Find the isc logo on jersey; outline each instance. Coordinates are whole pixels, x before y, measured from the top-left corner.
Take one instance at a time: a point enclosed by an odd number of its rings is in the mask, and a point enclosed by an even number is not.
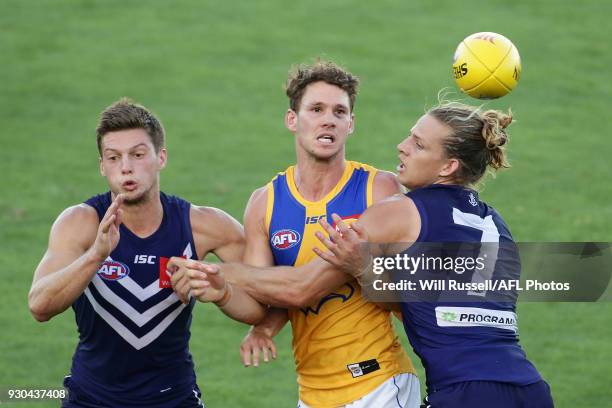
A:
[[[276,232],[272,235],[271,239],[271,243],[273,247],[277,249],[282,250],[288,249],[298,244],[301,238],[299,233],[294,230],[288,229],[284,229]]]
[[[106,280],[115,281],[123,278],[129,275],[129,268],[124,264],[120,262],[114,261],[105,261],[101,266],[97,272],[97,273],[101,278]]]

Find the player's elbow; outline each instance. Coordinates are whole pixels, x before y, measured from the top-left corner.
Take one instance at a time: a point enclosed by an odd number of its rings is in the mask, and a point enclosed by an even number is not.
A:
[[[29,310],[36,321],[41,322],[45,322],[50,320],[54,315],[50,310],[46,302],[41,301],[40,297],[34,296],[31,292],[28,298],[28,304]]]
[[[35,320],[36,320],[41,323],[42,323],[46,322],[50,320],[52,316],[49,314],[43,314],[32,312],[31,312]]]
[[[35,304],[30,303],[29,308],[30,312],[36,321],[41,322],[45,322],[50,320],[53,315],[47,312],[42,308]]]
[[[242,322],[252,326],[259,324],[264,318],[266,315],[265,309],[261,308],[263,309],[257,311],[257,312],[253,313],[242,320]]]
[[[243,310],[239,313],[225,310],[221,309],[226,315],[236,321],[250,325],[255,325],[259,323],[263,320],[266,315],[266,309],[263,305],[259,305],[259,307],[248,310]]]

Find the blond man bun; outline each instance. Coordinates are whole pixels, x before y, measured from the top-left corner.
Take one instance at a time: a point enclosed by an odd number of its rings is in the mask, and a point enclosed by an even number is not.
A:
[[[454,177],[454,182],[466,185],[476,184],[483,176],[487,169],[497,170],[510,167],[505,150],[509,136],[506,129],[513,120],[511,110],[507,113],[496,110],[489,110],[482,112],[480,108],[456,102],[444,102],[426,112],[448,126],[451,131],[443,143],[446,154],[449,158],[455,158],[459,160],[460,166]]]

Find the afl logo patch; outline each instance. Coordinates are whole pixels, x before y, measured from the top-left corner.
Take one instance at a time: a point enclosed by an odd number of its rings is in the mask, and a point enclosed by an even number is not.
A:
[[[298,244],[301,238],[299,233],[294,230],[288,229],[284,229],[278,231],[274,233],[271,239],[271,243],[274,248],[280,250],[285,250],[290,248]]]
[[[113,281],[119,280],[129,275],[129,268],[124,264],[120,262],[114,261],[105,261],[98,270],[97,273],[101,278],[106,280]]]

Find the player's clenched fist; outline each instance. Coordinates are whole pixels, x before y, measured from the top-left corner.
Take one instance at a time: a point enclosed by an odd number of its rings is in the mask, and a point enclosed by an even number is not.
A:
[[[224,277],[218,265],[210,264],[206,264],[199,261],[177,257],[172,257],[167,264],[167,270],[170,275],[173,289],[182,302],[187,303],[191,295],[202,302],[214,302],[218,304],[222,302],[231,295],[231,287]]]
[[[183,303],[187,303],[189,301],[190,291],[187,273],[187,271],[199,267],[200,262],[194,260],[177,257],[171,257],[167,264],[167,274],[170,275],[172,287],[179,298]]]

